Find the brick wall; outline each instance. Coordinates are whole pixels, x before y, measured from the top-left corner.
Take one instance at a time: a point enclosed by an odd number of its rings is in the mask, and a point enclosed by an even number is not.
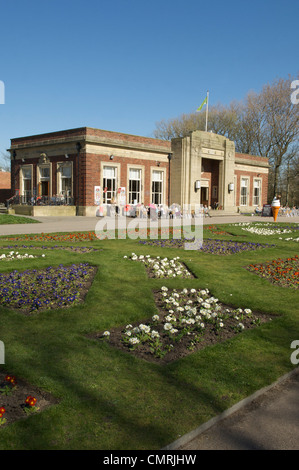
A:
[[[112,162],[107,155],[87,154],[82,161],[82,175],[85,175],[83,184],[81,189],[82,205],[87,206],[94,204],[94,186],[101,186],[101,190],[103,190],[103,176],[101,173],[101,162],[111,164],[120,167],[120,174],[118,180],[119,187],[126,187],[126,193],[128,196],[127,178],[128,180],[128,167],[131,166],[142,167],[144,172],[143,177],[144,184],[143,189],[144,200],[142,201],[146,205],[150,204],[151,184],[151,168],[156,166],[156,162],[148,160],[140,160],[136,154],[136,158],[125,158],[117,156],[117,152],[114,152],[114,158]],[[168,163],[161,162],[159,168],[160,169],[165,169],[165,192],[165,202],[167,205],[168,185]]]
[[[237,178],[236,197],[236,206],[240,206],[241,192],[241,178],[246,176],[249,180],[249,185],[248,187],[249,191],[249,195],[248,206],[253,206],[253,196],[254,190],[253,192],[254,179],[256,178],[261,180],[261,205],[266,204],[267,202],[268,180],[268,174],[260,173],[257,171],[248,172],[248,171],[235,170],[235,174]]]
[[[10,189],[11,187],[11,173],[9,172],[4,172],[0,171],[0,189]]]

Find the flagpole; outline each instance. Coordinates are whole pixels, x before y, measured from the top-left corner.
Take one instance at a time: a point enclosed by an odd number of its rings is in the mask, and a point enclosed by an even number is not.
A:
[[[209,95],[209,91],[207,91],[207,96],[206,111],[206,124],[205,129],[207,133],[208,118],[208,103]]]

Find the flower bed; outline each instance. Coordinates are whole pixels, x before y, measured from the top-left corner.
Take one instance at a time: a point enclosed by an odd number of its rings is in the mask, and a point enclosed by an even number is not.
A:
[[[296,256],[288,258],[284,260],[279,258],[275,260],[261,264],[251,264],[245,268],[251,272],[253,272],[259,276],[268,280],[274,284],[284,287],[288,287],[298,289],[299,287],[299,258],[297,254]]]
[[[207,253],[218,255],[227,255],[234,254],[246,251],[250,251],[269,247],[273,247],[274,245],[256,243],[244,242],[239,242],[230,240],[208,239],[204,239],[202,243],[198,242],[199,246],[198,246],[197,250]],[[184,249],[188,244],[192,244],[192,240],[184,239],[171,239],[169,240],[159,240],[139,241],[140,244],[166,248],[177,248]]]
[[[184,264],[179,261],[179,256],[172,259],[165,258],[161,258],[158,256],[155,258],[150,257],[150,255],[139,255],[139,256],[133,253],[129,259],[141,262],[145,265],[149,278],[190,278],[194,277]],[[126,255],[124,258],[128,258]]]
[[[96,272],[96,268],[86,263],[82,263],[77,265],[67,266],[49,267],[43,270],[27,270],[23,272],[14,271],[8,274],[0,274],[0,305],[10,308],[17,309],[24,313],[30,313],[32,312],[71,306],[84,300],[86,294],[91,284]]]
[[[65,241],[70,242],[93,241],[98,240],[97,236],[96,236],[95,232],[90,232],[86,233],[82,232],[73,232],[75,233],[55,234],[56,233],[51,234],[47,234],[41,233],[42,234],[31,235],[11,236],[2,238],[2,240],[9,241]]]
[[[254,313],[249,309],[235,309],[220,303],[218,299],[213,297],[208,290],[184,289],[180,291],[175,289],[171,290],[164,286],[154,294],[158,313],[145,321],[128,325],[93,335],[90,337],[109,342],[114,347],[131,353],[143,359],[154,362],[166,364],[185,356],[192,352],[230,338],[246,329],[253,328],[272,319],[267,315]]]
[[[17,252],[12,251],[7,254],[3,253],[4,254],[0,254],[0,261],[9,261],[17,259],[17,260],[30,259],[37,258],[40,256],[34,256],[27,253],[23,254],[21,254],[18,252]],[[41,257],[45,257],[44,253],[43,255],[42,253]]]
[[[24,381],[15,378],[14,376],[0,372],[0,427],[6,426],[18,420],[26,418],[29,414],[40,412],[52,405],[56,404],[58,402],[51,395],[40,390],[36,387],[31,386]]]
[[[213,234],[222,235],[231,236],[235,236],[235,235],[220,228],[216,225],[207,225],[209,226],[204,226],[204,230],[207,230],[213,233]]]
[[[60,246],[56,245],[52,246],[46,245],[40,246],[28,245],[7,245],[9,246],[4,246],[0,247],[0,249],[28,249],[49,250],[54,250],[56,249],[70,251],[78,253],[83,254],[96,251],[103,251],[90,247],[66,246]]]
[[[299,225],[284,226],[284,227],[271,223],[257,223],[244,222],[231,225],[241,227],[242,230],[259,235],[265,235],[263,236],[291,233],[294,231],[299,229]]]

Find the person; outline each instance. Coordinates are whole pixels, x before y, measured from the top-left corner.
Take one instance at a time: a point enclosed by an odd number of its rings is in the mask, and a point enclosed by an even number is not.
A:
[[[207,216],[211,218],[211,216],[209,212],[209,209],[207,205],[204,205],[204,214],[205,218]]]
[[[258,205],[255,210],[255,214],[258,215],[262,213],[262,210]]]
[[[144,206],[143,201],[139,206],[139,217],[143,219],[144,215]]]

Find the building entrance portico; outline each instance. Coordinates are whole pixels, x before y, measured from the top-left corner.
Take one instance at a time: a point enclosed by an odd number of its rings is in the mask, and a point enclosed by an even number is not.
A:
[[[193,209],[196,205],[200,204],[214,207],[218,206],[227,211],[236,212],[235,203],[232,192],[228,189],[230,184],[233,184],[234,180],[235,146],[233,142],[226,138],[212,133],[200,131],[193,131],[186,137],[171,140],[173,153],[172,162],[172,176],[171,199],[177,198],[177,203],[181,205],[188,205]]]

